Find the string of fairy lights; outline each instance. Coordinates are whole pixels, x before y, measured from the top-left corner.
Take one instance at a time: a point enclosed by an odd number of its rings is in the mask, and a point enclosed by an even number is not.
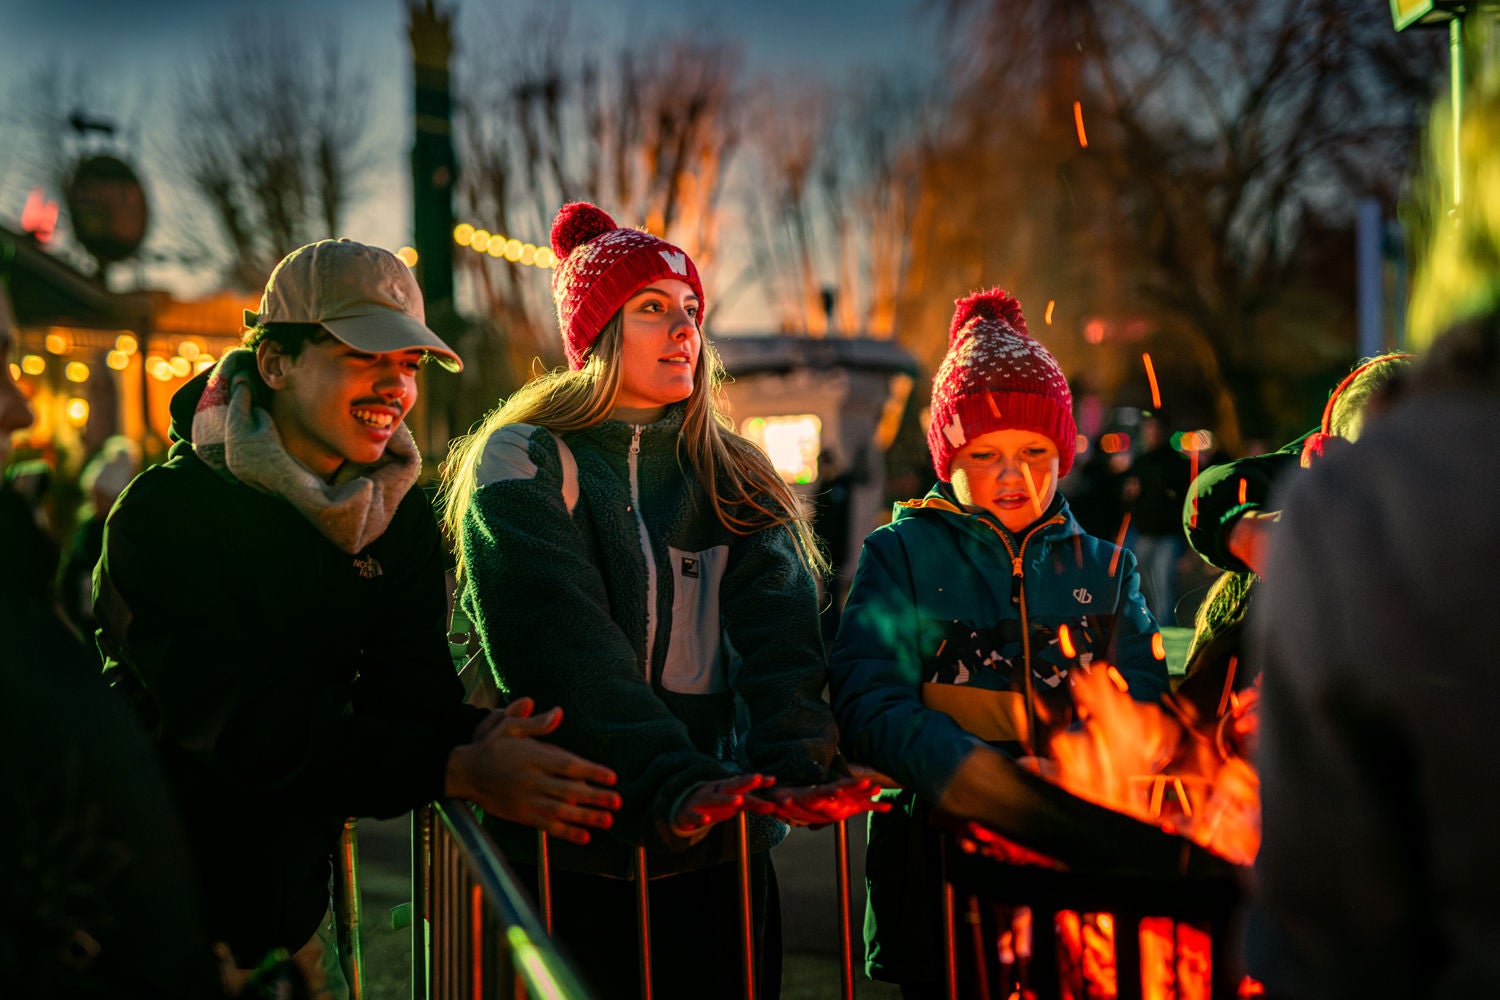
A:
[[[556,256],[548,246],[535,244],[477,227],[469,223],[460,223],[453,229],[453,239],[456,244],[480,254],[486,254],[492,258],[505,260],[511,263],[548,269],[556,265]]]

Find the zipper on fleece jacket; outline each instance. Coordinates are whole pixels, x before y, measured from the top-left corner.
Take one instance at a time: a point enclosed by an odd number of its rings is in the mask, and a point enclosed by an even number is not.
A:
[[[1042,529],[1066,521],[1059,513],[1052,518],[1035,525],[1022,537],[1019,551],[1013,547],[1006,531],[981,517],[977,520],[993,531],[1001,541],[1012,561],[1012,572],[1019,599],[1019,608],[1023,649],[1023,681],[1027,715],[1027,738],[1024,742],[1033,756],[1038,752],[1035,743],[1037,736],[1035,706],[1035,694],[1030,657],[1030,635],[1024,576],[1024,553],[1028,542]]]
[[[644,674],[646,682],[651,684],[657,605],[657,568],[650,536],[641,510],[639,480],[639,465],[640,441],[643,425],[632,425],[633,431],[628,457],[631,509],[636,519],[641,547],[646,569],[646,632]]]

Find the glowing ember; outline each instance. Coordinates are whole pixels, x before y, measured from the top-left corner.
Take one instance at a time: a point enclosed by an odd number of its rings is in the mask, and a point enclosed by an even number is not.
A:
[[[1076,649],[1073,642],[1069,628],[1066,624],[1059,624],[1058,636],[1059,648],[1066,658],[1071,659],[1076,658]]]
[[[1083,114],[1080,101],[1074,101],[1073,108],[1076,130],[1080,147],[1087,148],[1088,144],[1083,118]]]
[[[1162,398],[1150,353],[1143,353],[1142,358],[1150,386],[1152,398],[1152,405],[1155,410],[1160,410],[1162,403]]]
[[[1115,550],[1112,556],[1108,573],[1110,577],[1114,576],[1118,566],[1120,555],[1124,548],[1124,541],[1128,532],[1131,516],[1128,511],[1123,517],[1115,542]]]

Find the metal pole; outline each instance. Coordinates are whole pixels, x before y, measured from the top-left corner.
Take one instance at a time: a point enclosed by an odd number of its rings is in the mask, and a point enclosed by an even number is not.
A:
[[[648,872],[645,846],[636,848],[636,871],[639,957],[640,961],[641,995],[642,1000],[652,1000],[653,994],[652,983]]]
[[[428,932],[431,908],[429,892],[432,810],[431,805],[412,810],[410,841],[411,863],[411,1000],[427,1000],[429,995],[428,982],[429,959],[428,946]]]
[[[1378,356],[1381,352],[1384,344],[1384,293],[1382,280],[1384,227],[1383,213],[1378,199],[1368,198],[1359,202],[1356,213],[1356,292],[1358,356],[1362,358]]]
[[[1462,50],[1462,16],[1454,16],[1449,23],[1451,113],[1452,117],[1453,201],[1452,209],[1456,211],[1462,203],[1462,144],[1461,140],[1463,55]]]
[[[946,993],[948,1000],[959,1000],[955,924],[955,894],[948,870],[949,837],[945,834],[940,839],[940,865],[942,892],[943,922],[943,932]]]
[[[836,856],[838,907],[838,920],[840,939],[840,995],[843,1000],[854,1000],[854,988],[852,946],[851,885],[848,830],[848,818],[836,823]]]
[[[747,812],[741,811],[737,817],[737,841],[740,918],[742,932],[744,1000],[756,1000],[754,930],[748,843],[748,827]]]
[[[361,939],[362,935],[362,917],[358,878],[358,851],[356,818],[347,818],[339,839],[339,860],[334,873],[336,939],[340,963],[348,987],[350,1000],[360,1000],[363,996]]]
[[[545,929],[549,937],[553,934],[552,896],[550,882],[550,856],[548,836],[544,830],[537,830],[537,841],[538,898]]]

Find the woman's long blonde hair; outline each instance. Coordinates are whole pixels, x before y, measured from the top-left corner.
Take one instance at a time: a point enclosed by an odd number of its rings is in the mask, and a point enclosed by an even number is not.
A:
[[[765,528],[780,527],[790,532],[805,566],[822,578],[829,573],[829,564],[797,496],[780,478],[761,449],[735,432],[718,399],[725,371],[715,349],[704,339],[678,445],[680,460],[684,454],[721,524],[735,534],[746,535]],[[462,522],[475,488],[478,463],[490,435],[504,426],[521,423],[537,425],[560,434],[593,426],[610,418],[620,389],[623,318],[618,312],[604,326],[581,370],[556,369],[533,379],[495,407],[470,433],[452,441],[443,470],[438,502],[444,527],[455,546],[461,576],[464,562]]]

